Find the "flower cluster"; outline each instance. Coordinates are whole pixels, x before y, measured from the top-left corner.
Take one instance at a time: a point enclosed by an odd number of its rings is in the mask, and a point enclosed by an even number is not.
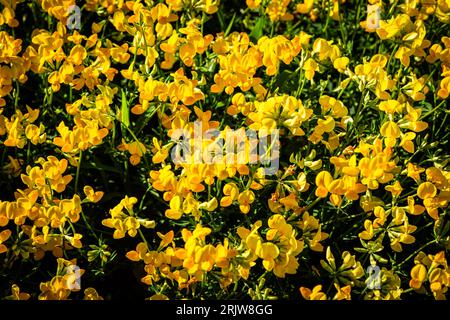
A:
[[[201,0],[89,0],[82,2],[71,0],[30,1],[0,1],[0,261],[0,298],[17,300],[116,299],[124,295],[138,299],[271,299],[342,300],[447,299],[450,275],[447,259],[450,246],[450,223],[448,208],[450,198],[449,135],[450,63],[450,8],[448,0],[360,1],[356,4],[343,0],[253,0],[239,1]],[[135,280],[136,288],[118,283],[105,285],[118,271]]]

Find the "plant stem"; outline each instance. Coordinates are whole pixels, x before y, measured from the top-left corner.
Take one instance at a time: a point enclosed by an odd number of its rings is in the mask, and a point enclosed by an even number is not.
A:
[[[425,248],[432,244],[436,242],[436,240],[434,239],[425,244],[409,256],[399,264],[396,266],[394,266],[394,269],[398,269],[407,262],[414,257],[421,251]]]
[[[75,193],[77,193],[78,189],[79,177],[81,165],[83,153],[82,154],[82,150],[80,150],[79,155],[78,163],[77,166],[75,182]]]

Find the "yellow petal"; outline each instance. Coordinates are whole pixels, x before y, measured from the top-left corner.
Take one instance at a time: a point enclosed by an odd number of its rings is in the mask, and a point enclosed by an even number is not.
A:
[[[424,182],[418,187],[417,192],[417,194],[421,199],[432,198],[436,195],[437,191],[435,185],[429,182]]]
[[[381,134],[385,137],[389,138],[393,138],[395,139],[399,137],[401,132],[400,129],[396,123],[392,121],[389,121],[384,123],[380,130]]]

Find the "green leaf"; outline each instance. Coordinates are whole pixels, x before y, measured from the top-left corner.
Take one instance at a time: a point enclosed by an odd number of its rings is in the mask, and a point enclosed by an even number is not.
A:
[[[81,168],[86,169],[97,169],[97,170],[110,172],[118,174],[122,174],[123,172],[111,166],[106,165],[98,163],[92,162],[94,163],[85,164],[81,166]]]
[[[289,85],[289,81],[294,74],[294,72],[290,70],[283,70],[279,76],[276,82],[276,87],[282,87],[288,90]],[[292,87],[291,90],[295,89],[291,86]]]
[[[236,18],[236,14],[235,12],[224,34],[224,36],[227,36],[231,30],[232,27],[235,19]]]
[[[225,24],[224,25],[224,20],[223,16],[222,9],[220,8],[217,13],[217,15],[221,29],[222,30],[224,30]]]
[[[257,41],[258,39],[262,37],[263,33],[263,28],[266,23],[266,21],[265,17],[260,17],[256,23],[255,26],[250,34],[250,38]]]
[[[126,94],[124,90],[122,90],[121,105],[121,116],[120,120],[123,126],[124,125],[125,127],[129,127],[130,123],[129,116],[129,109],[126,97]]]

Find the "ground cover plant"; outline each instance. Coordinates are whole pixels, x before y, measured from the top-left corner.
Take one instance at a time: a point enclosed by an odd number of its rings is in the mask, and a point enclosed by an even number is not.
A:
[[[0,0],[0,299],[310,299],[407,299],[446,299],[449,283],[450,222],[448,208],[450,193],[448,106],[450,90],[450,0],[299,0],[134,0]]]

